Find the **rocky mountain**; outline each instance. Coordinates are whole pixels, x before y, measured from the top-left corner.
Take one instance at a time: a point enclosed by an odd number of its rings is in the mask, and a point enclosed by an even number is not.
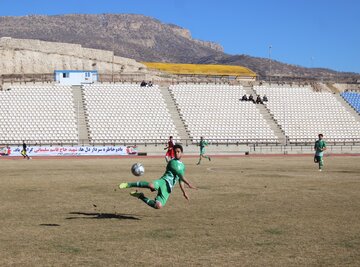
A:
[[[108,14],[100,15],[77,15],[41,16],[7,17],[0,17],[0,37],[9,37],[25,39],[37,39],[45,41],[49,41],[80,44],[84,47],[114,51],[116,55],[124,57],[132,58],[138,61],[164,61],[185,63],[186,62],[193,62],[202,57],[224,53],[222,48],[219,44],[192,39],[189,31],[172,24],[164,24],[157,20],[145,16],[121,14],[115,15]]]
[[[53,16],[33,15],[18,17],[0,17],[0,37],[10,37],[24,39],[36,39],[46,41],[80,44],[84,47],[114,51],[115,55],[134,59],[138,61],[153,61],[162,62],[219,64],[240,65],[250,68],[261,76],[269,75],[280,77],[310,77],[330,79],[334,78],[359,79],[360,74],[348,73],[339,73],[326,69],[310,69],[274,61],[269,62],[267,58],[258,58],[245,55],[229,55],[224,53],[221,45],[212,42],[193,39],[188,30],[172,24],[165,24],[155,19],[141,15],[121,14],[108,14],[94,15],[73,14],[69,15],[57,15]]]
[[[252,70],[261,77],[265,78],[271,75],[273,80],[293,80],[304,79],[315,80],[334,81],[355,82],[360,79],[360,74],[344,72],[337,72],[333,70],[324,68],[308,68],[284,63],[274,60],[269,61],[269,59],[247,56],[249,55],[216,55],[203,58],[196,63],[205,64],[213,64],[236,65],[245,66]]]

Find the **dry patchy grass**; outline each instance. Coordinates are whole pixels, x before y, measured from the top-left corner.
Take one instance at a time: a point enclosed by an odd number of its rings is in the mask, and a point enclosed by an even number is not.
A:
[[[0,266],[131,266],[139,264],[146,266],[351,266],[360,266],[360,166],[356,157],[327,157],[324,172],[319,173],[311,157],[269,157],[263,158],[244,157],[240,158],[215,158],[210,163],[204,160],[202,165],[196,167],[197,158],[184,158],[188,178],[200,188],[196,191],[188,189],[191,200],[187,203],[177,186],[163,210],[153,210],[140,201],[129,196],[129,190],[119,190],[116,185],[122,181],[135,181],[129,170],[132,163],[141,160],[147,169],[143,179],[150,181],[161,176],[166,165],[163,159],[142,158],[136,159],[68,159],[0,160],[1,171],[0,262]],[[155,194],[144,190],[149,197]]]

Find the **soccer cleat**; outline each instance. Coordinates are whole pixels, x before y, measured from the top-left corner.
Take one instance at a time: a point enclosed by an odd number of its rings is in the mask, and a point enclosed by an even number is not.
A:
[[[137,198],[141,198],[145,196],[144,195],[142,192],[134,191],[129,193],[131,194],[130,195]]]
[[[120,189],[123,189],[128,188],[128,183],[121,183],[119,186]]]
[[[211,161],[211,159],[212,158],[208,157],[209,161]]]

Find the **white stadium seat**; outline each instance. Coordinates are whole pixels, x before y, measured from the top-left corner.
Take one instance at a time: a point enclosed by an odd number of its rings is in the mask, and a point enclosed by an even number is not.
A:
[[[0,91],[0,99],[2,106],[0,113],[0,119],[2,131],[0,131],[0,140],[11,143],[18,142],[22,142],[22,140],[28,140],[32,142],[38,142],[57,143],[65,141],[77,142],[78,138],[73,102],[73,97],[71,87],[43,86],[13,86],[10,90],[4,91]],[[69,133],[66,139],[58,136],[55,132],[68,129]]]
[[[114,140],[137,140],[138,143],[145,142],[149,140],[167,140],[168,136],[173,136],[177,140],[179,136],[158,86],[156,85],[150,88],[144,88],[134,84],[115,84],[113,85],[85,85],[83,90],[85,111],[89,123],[90,141],[95,143],[110,138]]]
[[[360,141],[360,123],[336,98],[332,93],[326,92],[314,92],[310,87],[277,87],[255,86],[254,89],[257,93],[262,95],[266,94],[270,100],[264,103],[277,123],[283,130],[285,134],[291,143],[298,143],[311,141],[317,138],[318,133],[323,133],[327,140],[335,142],[347,142]]]
[[[242,86],[220,85],[196,85],[189,84],[185,85],[176,85],[170,86],[170,91],[173,96],[185,125],[191,137],[196,140],[202,136],[211,142],[249,142],[251,139],[254,142],[263,142],[276,143],[278,140],[273,131],[262,116],[254,104],[247,102],[242,102],[238,100],[245,92]]]

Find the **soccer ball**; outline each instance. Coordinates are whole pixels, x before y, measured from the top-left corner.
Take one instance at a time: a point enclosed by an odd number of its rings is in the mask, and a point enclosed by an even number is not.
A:
[[[132,174],[136,176],[141,176],[143,175],[145,171],[144,166],[140,163],[136,163],[132,165],[131,170]]]

